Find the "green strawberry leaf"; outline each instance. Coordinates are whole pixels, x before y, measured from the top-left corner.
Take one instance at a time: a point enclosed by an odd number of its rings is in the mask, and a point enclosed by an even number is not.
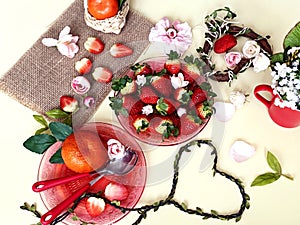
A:
[[[49,129],[50,128],[44,127],[39,129],[35,132],[35,135],[41,134],[45,131]]]
[[[269,173],[262,174],[255,178],[256,179],[252,182],[251,186],[263,186],[274,182],[279,179],[281,175],[277,173],[273,173],[267,172]]]
[[[282,53],[275,53],[277,54],[273,54],[271,57],[271,63],[273,66],[276,62],[283,63],[284,61],[284,54]]]
[[[64,161],[61,155],[61,150],[62,150],[61,148],[55,152],[51,157],[49,160],[50,163],[57,164],[63,164],[64,162]]]
[[[23,144],[24,147],[31,151],[39,154],[43,154],[47,149],[57,141],[55,137],[51,135],[45,134],[37,134],[39,135],[35,135],[28,138]]]
[[[285,48],[289,47],[293,47],[300,46],[300,22],[298,22],[289,32],[286,36],[283,43],[284,47]]]
[[[51,118],[58,119],[63,119],[68,117],[69,115],[68,113],[60,109],[52,109],[54,110],[47,111],[46,114],[48,116]]]
[[[58,122],[51,122],[49,125],[49,127],[52,133],[58,140],[63,141],[73,132],[73,128],[68,125]]]
[[[282,172],[282,169],[280,164],[278,160],[272,153],[268,151],[267,156],[267,161],[271,169],[273,170],[279,174],[283,173]]]
[[[43,116],[39,115],[33,115],[34,119],[43,126],[43,127],[48,128],[48,124],[46,120],[45,120]]]

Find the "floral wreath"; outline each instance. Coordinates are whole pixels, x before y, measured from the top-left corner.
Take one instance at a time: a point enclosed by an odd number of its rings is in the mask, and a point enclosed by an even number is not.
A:
[[[252,29],[248,27],[243,27],[235,25],[238,22],[230,21],[238,16],[227,7],[224,8],[215,10],[213,13],[205,17],[205,24],[208,30],[205,33],[205,41],[203,47],[199,47],[197,51],[202,59],[208,67],[208,72],[205,74],[212,79],[221,82],[229,82],[236,78],[238,74],[243,72],[249,68],[254,66],[254,71],[257,72],[267,69],[270,64],[270,58],[272,54],[272,49],[267,39],[271,37],[269,36],[264,37],[257,33]],[[228,67],[223,71],[219,71],[215,70],[215,65],[212,61],[211,58],[213,51],[218,54],[227,53],[225,56],[225,61]],[[245,37],[251,39],[245,43],[243,49],[243,54],[239,52],[229,52],[237,43],[237,37]],[[226,12],[226,15],[222,18],[219,14],[221,12]]]

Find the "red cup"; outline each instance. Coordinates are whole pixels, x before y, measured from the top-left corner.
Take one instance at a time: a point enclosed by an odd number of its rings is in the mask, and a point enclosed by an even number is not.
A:
[[[276,98],[281,98],[277,95],[273,95],[273,89],[268,85],[263,84],[255,87],[254,92],[255,97],[260,101],[268,108],[268,112],[271,118],[274,122],[280,126],[287,128],[292,128],[296,127],[300,125],[300,111],[298,110],[294,110],[290,108],[286,107],[282,108],[274,104]],[[264,97],[259,93],[262,92],[267,92],[271,94],[271,99],[269,100]]]

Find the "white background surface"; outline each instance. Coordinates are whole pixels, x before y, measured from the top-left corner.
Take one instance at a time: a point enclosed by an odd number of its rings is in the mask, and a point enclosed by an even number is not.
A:
[[[277,126],[270,119],[264,106],[254,99],[252,92],[255,85],[270,82],[269,70],[259,74],[248,71],[237,79],[230,88],[227,84],[213,83],[214,88],[219,95],[217,99],[227,101],[230,90],[243,90],[250,94],[247,104],[237,112],[232,120],[225,124],[220,124],[212,120],[205,131],[198,138],[210,138],[211,134],[217,134],[220,127],[226,130],[214,137],[219,144],[220,160],[220,168],[242,179],[251,198],[251,208],[245,212],[242,219],[238,224],[243,225],[269,224],[276,225],[298,225],[300,220],[299,212],[300,198],[299,184],[300,168],[299,162],[300,158],[299,144],[300,128],[286,129]],[[27,225],[37,223],[37,219],[29,213],[18,209],[25,201],[30,203],[37,202],[39,211],[46,212],[38,195],[31,191],[31,186],[36,180],[38,167],[41,157],[24,149],[23,143],[39,126],[33,119],[34,112],[13,100],[4,94],[0,92],[0,116],[1,152],[0,163],[2,182],[0,190],[1,194],[1,224],[10,224]],[[131,6],[147,17],[154,23],[165,16],[187,22],[193,27],[194,39],[193,47],[197,47],[203,43],[203,18],[213,10],[224,6],[228,6],[237,13],[240,22],[253,28],[260,34],[270,35],[274,52],[281,51],[282,41],[286,33],[300,20],[299,11],[300,1],[292,0],[281,1],[257,0],[247,1],[233,0],[229,1],[219,0],[142,0],[131,0]],[[1,29],[0,42],[0,75],[4,74],[39,37],[51,24],[72,2],[71,0],[47,0],[7,1],[1,0],[0,25]],[[191,207],[199,206],[206,210],[214,209],[220,212],[231,213],[239,208],[240,198],[237,189],[222,178],[218,177],[212,178],[210,170],[204,173],[198,173],[198,169],[201,153],[193,157],[189,164],[182,171],[176,195],[176,200],[185,202]],[[187,215],[167,205],[154,214],[150,213],[147,219],[141,223],[145,225],[156,224],[190,225],[199,224],[207,225],[230,224],[237,224],[233,221],[225,222],[211,219],[204,221],[200,217]],[[250,187],[251,182],[259,174],[270,171],[265,158],[267,149],[271,151],[279,158],[284,171],[294,176],[296,180],[292,181],[282,178],[273,184],[263,187]],[[246,162],[239,164],[231,160],[228,155],[229,146],[237,139],[242,139],[254,145],[257,149],[255,156]],[[171,180],[167,180],[155,185],[147,186],[140,203],[150,203],[167,194],[170,188]],[[147,156],[148,163],[153,163],[163,157],[174,152],[178,148],[174,147],[167,149],[157,149]],[[108,103],[104,102],[95,116],[96,120],[114,122],[114,118],[107,114],[104,118],[102,112],[108,109]],[[130,224],[137,218],[137,214],[132,213],[119,223],[121,225]]]

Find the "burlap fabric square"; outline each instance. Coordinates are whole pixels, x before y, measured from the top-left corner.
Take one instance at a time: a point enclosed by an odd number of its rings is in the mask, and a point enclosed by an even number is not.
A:
[[[53,24],[18,61],[0,80],[0,89],[14,99],[38,113],[43,114],[47,111],[55,108],[59,108],[59,100],[61,95],[76,95],[71,86],[71,80],[78,75],[74,67],[75,63],[84,57],[91,59],[94,67],[102,66],[110,68],[113,72],[115,77],[119,77],[123,69],[134,63],[143,52],[149,44],[148,37],[150,30],[153,25],[151,22],[137,12],[131,9],[127,16],[127,22],[120,34],[106,34],[95,30],[87,26],[84,20],[84,11],[83,0],[76,0],[61,14]],[[50,37],[57,38],[61,30],[67,25],[71,27],[71,34],[79,36],[78,44],[80,49],[78,53],[71,59],[61,55],[55,47],[47,47],[42,44],[41,40],[45,37]],[[95,107],[78,111],[76,117],[85,123],[94,113],[110,91],[110,84],[105,84],[94,81],[91,75],[86,75],[92,85],[88,94],[95,97],[96,102]],[[99,37],[105,44],[105,49],[101,54],[93,55],[84,49],[83,44],[88,37]],[[134,52],[131,56],[116,59],[109,54],[109,50],[112,45],[118,43],[123,43],[133,48]]]

